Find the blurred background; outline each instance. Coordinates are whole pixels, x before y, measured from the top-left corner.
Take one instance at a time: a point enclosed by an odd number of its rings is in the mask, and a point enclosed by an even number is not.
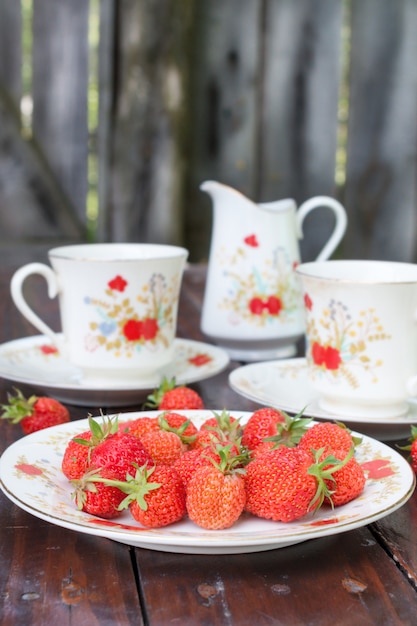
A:
[[[198,188],[204,180],[213,179],[234,187],[256,202],[292,197],[299,203],[313,195],[330,195],[340,200],[348,210],[349,226],[339,256],[416,261],[417,87],[417,0],[0,0],[0,248],[11,255],[17,245],[41,246],[78,241],[146,241],[182,244],[190,250],[190,261],[199,262],[208,258],[212,216],[211,199]],[[326,210],[307,219],[301,250],[304,261],[314,258],[334,225]]]

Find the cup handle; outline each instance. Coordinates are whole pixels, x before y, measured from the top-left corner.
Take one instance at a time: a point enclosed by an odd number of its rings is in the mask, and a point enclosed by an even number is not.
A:
[[[336,223],[333,231],[329,239],[315,260],[320,261],[328,259],[339,244],[345,233],[347,226],[347,214],[342,204],[333,198],[326,196],[316,196],[305,201],[299,208],[296,214],[296,220],[299,238],[303,237],[302,224],[306,216],[313,210],[321,206],[326,206],[332,210],[336,219]]]
[[[49,337],[55,345],[61,347],[61,342],[57,334],[44,322],[40,318],[29,306],[24,298],[22,290],[25,279],[32,274],[38,274],[44,277],[47,283],[48,289],[48,295],[51,299],[57,296],[58,292],[58,286],[56,274],[49,266],[41,263],[30,263],[18,269],[12,277],[10,286],[11,296],[16,307],[29,322],[43,334]]]

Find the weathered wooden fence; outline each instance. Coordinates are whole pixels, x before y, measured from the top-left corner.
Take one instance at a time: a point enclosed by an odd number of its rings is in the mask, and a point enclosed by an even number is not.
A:
[[[266,201],[291,196],[299,202],[315,194],[337,196],[348,208],[349,228],[340,255],[355,257],[416,261],[417,85],[417,0],[101,0],[97,3],[99,24],[98,63],[98,123],[91,133],[88,127],[87,90],[94,66],[88,35],[93,15],[88,0],[32,0],[32,115],[29,129],[22,122],[22,24],[20,0],[0,0],[0,241],[5,245],[15,242],[51,242],[84,239],[86,234],[87,167],[91,153],[97,157],[98,218],[94,235],[97,240],[158,241],[186,244],[194,261],[207,258],[212,216],[210,201],[199,189],[200,183],[209,178],[229,184],[255,200]],[[302,252],[304,258],[312,258],[331,227],[326,213],[306,223]]]

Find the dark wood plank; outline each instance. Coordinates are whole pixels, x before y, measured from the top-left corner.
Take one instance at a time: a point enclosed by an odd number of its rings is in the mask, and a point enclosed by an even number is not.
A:
[[[244,626],[279,624],[290,626],[371,626],[387,626],[414,625],[417,608],[417,598],[414,590],[392,560],[383,551],[366,528],[334,537],[320,539],[273,551],[239,555],[220,556],[165,554],[136,548],[138,564],[150,626],[160,626],[178,621],[183,626],[193,626],[197,624],[214,624],[221,626],[236,624]],[[161,597],[169,597],[169,603],[161,603]]]
[[[388,0],[353,0],[352,5],[352,24],[347,167],[345,201],[349,216],[349,227],[343,251],[345,256],[353,258],[374,258],[409,261],[416,258],[416,230],[415,215],[417,198],[415,173],[416,165],[416,126],[417,88],[417,41],[415,35],[417,24],[417,12],[414,0],[395,2]]]
[[[21,45],[22,25],[22,15],[20,3],[13,0],[2,0],[0,3],[0,84],[4,90],[6,89],[15,102],[19,102],[22,92],[22,49]]]
[[[182,238],[182,216],[183,212],[182,189],[184,176],[185,136],[188,132],[188,80],[189,40],[192,30],[192,8],[189,2],[159,0],[152,2],[116,3],[115,53],[116,57],[112,115],[111,159],[109,196],[107,203],[111,236],[115,240],[179,243]]]
[[[0,493],[0,522],[2,530],[0,537],[0,596],[1,600],[0,623],[4,626],[37,624],[50,625],[59,623],[63,626],[75,623],[84,626],[110,624],[139,626],[143,625],[142,612],[131,564],[130,548],[118,543],[63,529],[37,519],[18,509]]]
[[[82,0],[34,0],[33,5],[33,132],[49,164],[51,170],[67,196],[80,220],[85,223],[87,183],[88,130],[87,111],[87,93],[89,60],[88,33],[89,4]]]
[[[259,172],[259,188],[257,201],[269,201],[292,196],[298,203],[316,195],[336,196],[335,175],[335,158],[337,146],[338,111],[339,88],[341,76],[341,63],[342,1],[336,0],[301,1],[289,4],[272,0],[266,3],[264,43],[264,74],[261,86],[263,107],[259,113],[260,141],[257,165]],[[305,235],[301,243],[302,260],[314,260],[329,237],[334,223],[333,215],[326,209],[318,209],[305,222]]]
[[[209,198],[198,189],[204,180],[213,179],[236,188],[256,201],[257,143],[259,105],[258,98],[261,81],[261,47],[262,3],[258,0],[202,0],[196,4],[193,62],[191,123],[189,172],[187,189],[185,197],[185,237],[191,260],[197,262],[208,258],[212,215]]]

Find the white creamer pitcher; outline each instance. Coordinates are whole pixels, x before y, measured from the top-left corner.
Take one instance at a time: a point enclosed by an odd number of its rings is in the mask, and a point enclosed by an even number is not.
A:
[[[309,212],[318,207],[329,207],[334,213],[336,221],[332,234],[316,260],[324,260],[330,257],[344,235],[347,224],[346,212],[342,205],[333,198],[324,196],[313,197],[302,204],[298,210],[293,199],[285,199],[268,203],[256,204],[235,189],[214,181],[205,181],[200,188],[211,196],[213,204],[213,225],[206,286],[202,312],[201,329],[212,340],[227,350],[231,358],[244,361],[253,361],[289,357],[296,353],[296,343],[304,333],[304,317],[299,280],[294,270],[300,262],[299,240],[302,236],[302,222]]]

